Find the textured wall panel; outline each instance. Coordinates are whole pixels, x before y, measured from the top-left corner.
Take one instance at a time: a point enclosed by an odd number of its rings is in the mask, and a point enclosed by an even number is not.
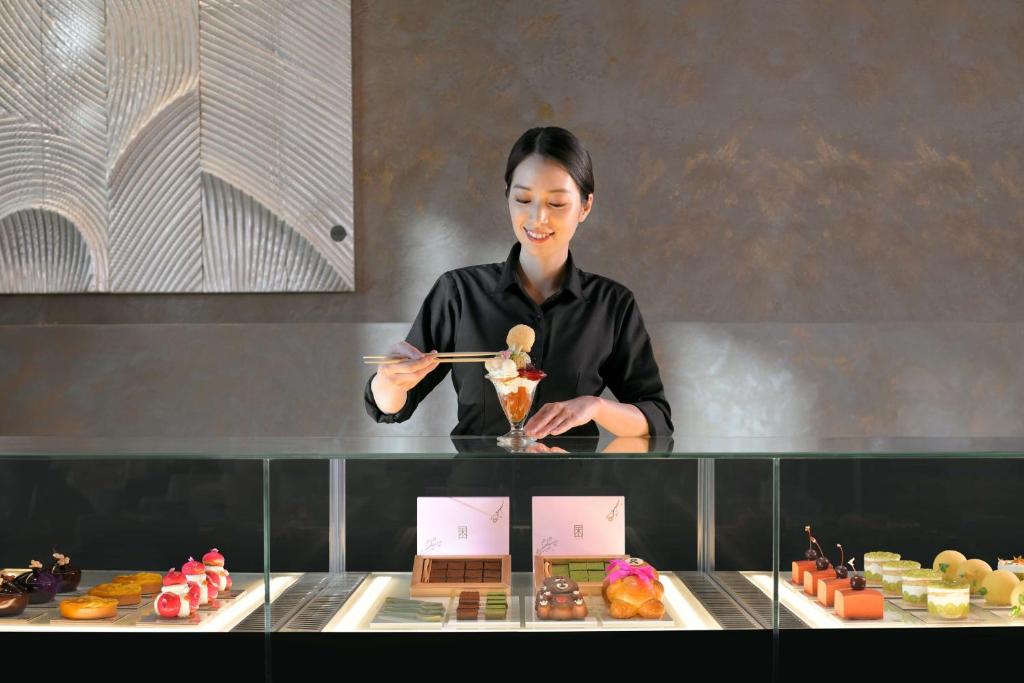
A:
[[[43,124],[47,119],[46,91],[40,85],[46,81],[46,71],[42,52],[44,25],[43,12],[38,2],[27,0],[0,0],[0,92],[0,112],[5,111],[10,115],[26,121],[33,121]]]
[[[0,220],[0,291],[19,292],[55,292],[84,290],[88,285],[91,271],[89,249],[72,223],[58,214],[36,209],[31,209],[10,214]]]
[[[20,211],[36,208],[54,212],[67,218],[81,234],[90,254],[91,273],[87,283],[78,288],[64,291],[103,291],[107,282],[106,209],[107,202],[102,162],[87,148],[36,123],[17,118],[0,118],[0,219]],[[19,286],[16,291],[27,292],[32,290]]]
[[[292,224],[308,226],[307,238],[337,270],[346,290],[354,290],[354,220],[352,134],[351,14],[346,3],[342,12],[336,3],[319,0],[288,2],[281,18],[279,52],[282,73],[283,123],[281,152],[282,204],[285,215]],[[340,243],[330,240],[330,225],[344,225],[349,236]]]
[[[109,150],[112,167],[128,144],[167,105],[198,87],[199,71],[198,36],[198,0],[109,0],[107,6],[107,69],[109,84]]]
[[[105,165],[106,153],[106,93],[104,36],[105,13],[103,0],[5,0],[0,6],[0,92],[0,104],[7,113],[0,117],[0,219],[31,207],[52,211],[68,219],[80,232],[90,252],[91,274],[87,284],[71,291],[105,291],[108,286],[107,210]],[[76,264],[68,264],[60,270],[74,269]],[[22,284],[16,291],[30,291]],[[59,253],[72,254],[69,248]]]
[[[111,292],[193,292],[202,290],[202,230],[200,206],[198,3],[185,0],[119,0],[108,2],[107,37],[110,124],[109,135],[110,188]]]
[[[87,280],[64,277],[81,263],[57,264],[50,257],[35,263],[59,269],[52,277],[16,282],[13,272],[0,274],[0,292],[203,292],[204,236],[201,173],[204,167],[248,201],[221,201],[231,192],[209,197],[210,216],[225,220],[205,227],[218,279],[207,291],[292,291],[351,290],[354,286],[352,179],[350,13],[349,2],[310,0],[294,3],[179,0],[0,0],[0,219],[32,208],[53,212],[78,231],[89,252]],[[332,226],[341,224],[349,234],[340,244],[330,238]],[[234,207],[254,207],[252,216],[224,214]],[[71,290],[52,290],[53,282],[67,282]],[[222,251],[237,246],[247,249],[241,256]],[[71,255],[74,250],[64,247],[54,255]],[[258,253],[260,249],[284,249],[282,253]],[[201,53],[209,69],[201,70]]]
[[[199,134],[199,101],[197,89],[191,89],[165,105],[127,146],[118,160],[111,177],[111,290],[117,292],[197,292],[202,290],[203,241],[200,205]]]
[[[317,271],[321,260],[338,272],[335,289],[354,288],[351,191],[342,189],[351,185],[350,122],[347,103],[351,82],[347,43],[339,37],[349,31],[347,5],[317,1],[289,4],[276,1],[245,5],[216,0],[202,3],[200,17],[201,86],[203,170],[246,193],[314,247],[301,250],[303,257],[316,257],[316,262],[299,270]],[[207,249],[212,241],[232,239],[218,234],[232,225],[204,224]],[[330,240],[331,225],[344,224],[350,235],[341,245]],[[206,283],[207,291],[220,291],[220,281]],[[234,266],[230,261],[216,266],[221,274]],[[281,257],[292,263],[301,255],[292,254]],[[293,287],[291,276],[282,281]],[[203,259],[210,265],[210,254]]]
[[[342,285],[339,275],[306,240],[275,214],[253,198],[225,181],[204,173],[202,177],[203,224],[211,228],[207,232],[204,249],[204,286],[207,291],[309,291],[338,289]]]

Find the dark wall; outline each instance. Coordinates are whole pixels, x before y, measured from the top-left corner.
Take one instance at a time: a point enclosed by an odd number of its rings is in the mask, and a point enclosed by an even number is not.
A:
[[[928,320],[1020,321],[1023,308],[1017,293],[1024,282],[1024,127],[1019,125],[1024,113],[1024,7],[1016,1],[951,0],[924,3],[839,0],[832,2],[640,2],[600,1],[500,3],[353,1],[353,71],[357,286],[355,294],[8,297],[0,309],[0,323],[143,322],[399,321],[412,319],[423,295],[444,268],[503,259],[512,238],[503,192],[504,162],[515,137],[532,125],[558,124],[578,132],[593,154],[597,181],[596,208],[574,242],[581,266],[632,286],[650,320],[834,322]]]

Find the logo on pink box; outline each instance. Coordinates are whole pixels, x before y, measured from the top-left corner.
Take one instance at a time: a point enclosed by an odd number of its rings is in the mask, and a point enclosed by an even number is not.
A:
[[[535,496],[532,500],[533,555],[551,556],[612,556],[625,554],[625,501],[623,496]]]
[[[509,497],[417,497],[417,554],[423,556],[492,556],[509,554]]]

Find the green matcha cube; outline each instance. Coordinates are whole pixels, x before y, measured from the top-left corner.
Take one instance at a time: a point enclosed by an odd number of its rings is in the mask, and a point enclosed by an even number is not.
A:
[[[578,582],[583,581],[589,581],[589,573],[585,570],[578,570],[576,571],[570,571],[570,578],[574,581]]]
[[[551,576],[569,576],[570,569],[568,564],[552,564],[550,568]]]
[[[605,566],[603,562],[597,561],[599,562],[588,562],[587,567],[588,571],[597,571],[604,572]]]

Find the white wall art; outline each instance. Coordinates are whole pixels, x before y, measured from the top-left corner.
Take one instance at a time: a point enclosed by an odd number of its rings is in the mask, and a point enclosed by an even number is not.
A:
[[[109,293],[350,291],[354,288],[351,48],[350,7],[348,0],[259,0],[0,0],[0,293],[105,292]]]

